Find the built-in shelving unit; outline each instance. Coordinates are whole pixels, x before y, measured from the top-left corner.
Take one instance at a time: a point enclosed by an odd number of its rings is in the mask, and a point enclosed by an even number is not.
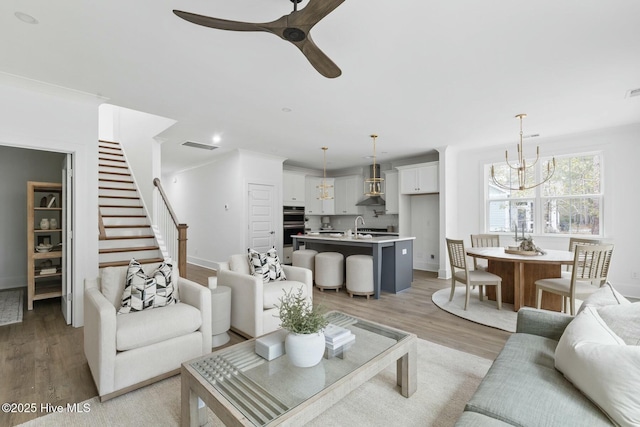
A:
[[[63,216],[63,202],[62,185],[58,183],[28,181],[27,186],[27,266],[28,309],[33,310],[33,301],[62,296],[63,255],[62,248],[63,234],[62,224]],[[51,245],[51,250],[46,251],[47,245]]]

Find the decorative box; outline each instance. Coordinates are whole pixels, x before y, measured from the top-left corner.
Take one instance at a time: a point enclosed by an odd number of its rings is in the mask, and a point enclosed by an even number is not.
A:
[[[269,361],[281,356],[285,353],[285,347],[284,342],[288,331],[281,328],[280,330],[256,339],[255,346],[255,352],[262,357]]]

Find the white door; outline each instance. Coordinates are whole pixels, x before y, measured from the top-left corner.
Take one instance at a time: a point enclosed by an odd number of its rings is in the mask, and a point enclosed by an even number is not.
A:
[[[72,250],[73,247],[72,240],[72,154],[67,154],[63,162],[62,175],[62,187],[64,204],[63,208],[62,223],[62,240],[63,244],[62,259],[62,288],[61,307],[63,315],[67,324],[71,324],[72,320],[72,294],[73,290],[72,271],[72,259],[73,261]]]
[[[249,232],[248,241],[249,247],[259,252],[264,253],[275,245],[276,233],[276,225],[275,218],[276,212],[275,195],[275,189],[273,185],[253,184],[249,184],[248,206],[249,210],[248,220],[249,224]]]

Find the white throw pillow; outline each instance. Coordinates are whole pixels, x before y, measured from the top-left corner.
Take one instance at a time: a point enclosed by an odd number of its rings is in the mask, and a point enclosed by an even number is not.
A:
[[[117,309],[121,308],[123,290],[125,285],[121,277],[120,268],[116,267],[107,267],[102,269],[101,276],[101,292],[106,299]]]
[[[636,346],[640,345],[640,302],[626,304],[605,306],[597,308],[598,313],[610,329],[628,345],[632,345]]]
[[[559,371],[613,420],[621,426],[640,426],[640,394],[637,390],[640,379],[640,346],[629,346],[607,326],[594,307],[586,307],[567,327],[558,344],[555,355],[555,366]]]
[[[587,306],[601,307],[611,305],[619,305],[630,304],[630,301],[614,289],[612,285],[608,282],[607,282],[601,286],[601,287],[586,298],[578,311],[578,314]]]

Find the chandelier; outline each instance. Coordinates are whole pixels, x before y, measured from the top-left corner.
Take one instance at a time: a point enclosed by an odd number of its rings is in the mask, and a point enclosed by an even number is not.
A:
[[[527,166],[523,151],[523,138],[522,121],[526,114],[518,114],[515,117],[520,119],[520,138],[518,146],[517,145],[518,157],[517,162],[513,164],[510,163],[508,157],[508,150],[505,151],[505,160],[508,167],[512,170],[516,170],[518,178],[518,185],[515,187],[511,185],[511,181],[509,180],[505,183],[499,182],[495,175],[494,166],[491,166],[491,177],[494,184],[500,188],[507,190],[521,191],[531,189],[543,184],[551,179],[555,171],[556,163],[554,156],[551,161],[547,162],[546,174],[540,182],[528,185],[526,182],[526,174],[528,170],[534,168],[539,159],[539,145],[536,150],[536,160],[531,164]]]
[[[364,180],[364,195],[368,197],[373,197],[380,196],[384,194],[384,179],[376,175],[377,171],[376,164],[376,139],[378,135],[373,134],[369,136],[373,139],[373,165],[371,169],[371,177]]]
[[[328,147],[322,147],[323,153],[323,176],[322,183],[317,186],[319,189],[319,193],[318,200],[329,200],[334,198],[331,196],[329,191],[334,185],[328,185],[326,181],[326,152],[328,149]]]

